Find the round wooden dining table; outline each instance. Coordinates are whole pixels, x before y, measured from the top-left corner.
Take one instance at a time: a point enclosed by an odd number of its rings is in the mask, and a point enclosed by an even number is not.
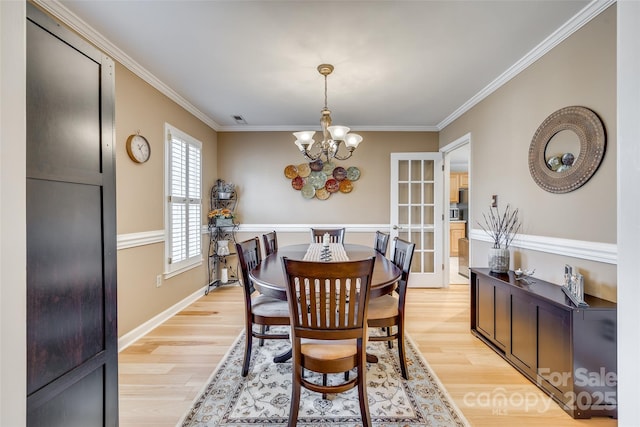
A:
[[[253,280],[255,288],[262,294],[286,301],[286,280],[281,258],[286,256],[291,259],[303,260],[310,244],[297,244],[283,247],[266,257],[259,266],[249,272],[249,276]],[[376,256],[371,284],[370,298],[375,298],[392,292],[401,276],[402,272],[395,264],[374,249],[365,245],[343,244],[345,251],[350,261],[361,260]],[[281,363],[290,359],[293,351],[289,349],[282,354],[275,357],[274,362]],[[367,361],[371,363],[377,363],[377,356],[367,353]],[[328,260],[327,264],[332,263]]]
[[[310,244],[299,244],[282,247],[265,258],[258,267],[250,271],[250,276],[257,290],[262,294],[286,301],[286,281],[281,258],[286,257],[296,260],[303,260]],[[375,260],[370,293],[370,298],[375,298],[392,292],[401,276],[402,272],[396,265],[384,256],[370,247],[364,245],[350,244],[344,244],[345,251],[350,261],[363,260],[375,256]],[[327,264],[332,263],[328,260]]]

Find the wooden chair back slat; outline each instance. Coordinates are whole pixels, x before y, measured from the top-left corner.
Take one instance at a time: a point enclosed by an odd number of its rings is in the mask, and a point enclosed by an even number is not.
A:
[[[282,260],[287,280],[287,295],[292,315],[295,320],[292,326],[299,332],[299,336],[309,338],[320,335],[315,332],[331,331],[330,336],[344,335],[345,339],[357,335],[349,332],[341,333],[353,329],[362,328],[366,320],[366,311],[375,257],[360,261],[336,262],[314,262],[291,260],[284,256]]]

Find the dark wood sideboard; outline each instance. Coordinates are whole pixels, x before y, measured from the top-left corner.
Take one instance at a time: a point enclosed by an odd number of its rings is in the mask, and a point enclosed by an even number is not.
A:
[[[593,416],[607,416],[617,418],[617,349],[616,304],[590,295],[584,295],[589,307],[576,307],[563,292],[560,286],[534,278],[527,284],[517,280],[512,270],[505,274],[491,273],[489,269],[471,268],[470,272],[471,332],[493,349],[526,377],[551,397],[573,418],[589,418]]]

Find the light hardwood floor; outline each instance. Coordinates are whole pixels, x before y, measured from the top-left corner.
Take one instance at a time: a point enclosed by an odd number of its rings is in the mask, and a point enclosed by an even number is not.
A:
[[[407,308],[408,333],[453,399],[472,426],[570,426],[611,427],[617,425],[617,421],[609,418],[595,418],[588,420],[573,420],[542,392],[469,332],[469,289],[467,285],[453,285],[446,289],[409,289]],[[243,310],[241,289],[236,286],[225,286],[211,292],[120,353],[119,359],[120,401],[120,427],[175,426],[201,391],[218,363],[242,330]],[[492,405],[492,401],[506,401],[504,406]]]

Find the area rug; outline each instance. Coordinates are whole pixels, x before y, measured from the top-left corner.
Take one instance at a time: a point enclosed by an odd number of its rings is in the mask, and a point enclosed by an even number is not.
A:
[[[266,340],[263,347],[258,346],[255,338],[249,375],[245,378],[241,376],[244,340],[243,331],[220,363],[204,390],[179,425],[186,427],[212,427],[216,426],[237,427],[266,425],[271,426],[283,426],[287,424],[290,405],[291,381],[291,361],[275,364],[272,357],[287,350],[291,346],[287,340]],[[407,337],[406,354],[410,380],[404,380],[401,374],[396,345],[390,350],[385,342],[369,342],[367,350],[378,357],[378,362],[367,364],[367,390],[372,423],[374,427],[437,426],[448,427],[469,425],[411,340]],[[322,395],[303,389],[297,426],[332,426],[351,427],[362,426],[356,389],[322,399]],[[311,374],[307,371],[305,375],[309,378]]]

